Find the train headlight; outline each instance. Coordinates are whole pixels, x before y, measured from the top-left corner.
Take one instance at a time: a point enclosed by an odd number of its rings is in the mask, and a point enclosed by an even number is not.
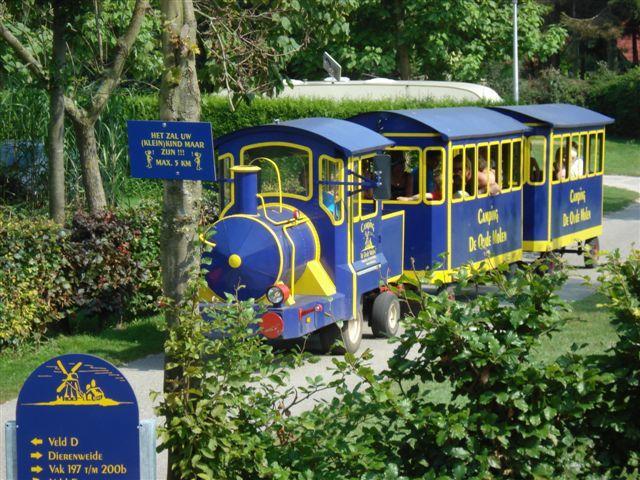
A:
[[[279,304],[285,302],[289,296],[289,289],[283,284],[277,284],[269,288],[266,295],[269,302],[273,304]]]

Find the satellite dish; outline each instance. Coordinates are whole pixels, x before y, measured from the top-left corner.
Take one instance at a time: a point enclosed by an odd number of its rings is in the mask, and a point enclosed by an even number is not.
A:
[[[326,72],[330,75],[337,81],[341,81],[341,72],[342,70],[340,64],[334,59],[325,51],[323,54],[323,67]]]

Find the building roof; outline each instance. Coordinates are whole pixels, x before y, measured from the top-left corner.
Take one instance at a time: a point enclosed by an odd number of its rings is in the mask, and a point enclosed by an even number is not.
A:
[[[614,122],[614,119],[609,117],[585,108],[568,104],[543,104],[539,105],[506,106],[490,107],[494,110],[502,112],[524,122],[536,121],[545,123],[555,128],[573,128],[608,125]]]
[[[294,120],[242,129],[220,137],[216,141],[217,148],[228,142],[243,136],[268,132],[285,134],[291,137],[291,141],[295,141],[295,136],[310,136],[317,140],[331,143],[347,157],[383,149],[393,145],[394,142],[365,127],[344,120],[329,118],[316,117]]]
[[[373,125],[372,120],[376,120],[380,131],[387,133],[403,133],[402,129],[408,128],[406,120],[410,121],[413,130],[409,133],[420,133],[424,131],[434,131],[442,135],[445,140],[465,139],[500,136],[525,132],[529,127],[510,117],[489,109],[478,107],[451,107],[446,108],[382,111],[366,113],[352,117],[351,121],[369,126]],[[399,128],[393,123],[405,125]]]

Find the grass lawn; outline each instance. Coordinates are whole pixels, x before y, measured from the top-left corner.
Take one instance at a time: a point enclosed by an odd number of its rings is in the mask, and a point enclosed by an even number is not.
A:
[[[6,401],[17,396],[20,387],[32,370],[48,359],[55,356],[68,353],[82,353],[96,355],[116,365],[162,351],[166,333],[160,329],[165,319],[161,316],[156,316],[134,321],[119,328],[115,327],[110,327],[99,333],[92,334],[58,335],[37,346],[23,348],[17,352],[5,351],[0,354],[0,402]]]
[[[603,198],[604,196],[603,205],[604,214],[611,213],[625,208],[636,200],[640,195],[630,190],[608,186],[604,186]]]
[[[616,138],[617,137],[606,137],[606,144],[605,174],[622,175],[640,176],[640,140]]]
[[[612,316],[609,310],[596,306],[604,301],[604,297],[599,294],[593,294],[586,298],[572,303],[572,310],[563,314],[567,322],[561,331],[556,332],[550,337],[543,339],[542,346],[535,352],[538,358],[547,362],[553,361],[559,356],[570,352],[571,346],[575,343],[579,345],[584,344],[584,348],[579,351],[584,354],[598,354],[603,353],[617,342],[618,337],[615,329],[611,323]]]

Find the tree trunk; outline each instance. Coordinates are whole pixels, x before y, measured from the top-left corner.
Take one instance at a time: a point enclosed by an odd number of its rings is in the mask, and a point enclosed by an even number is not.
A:
[[[200,117],[200,95],[195,62],[194,49],[190,47],[196,43],[196,23],[192,0],[161,0],[161,9],[165,26],[163,33],[164,74],[162,81],[160,100],[160,119],[168,121],[198,121]],[[196,235],[202,189],[201,182],[174,180],[164,180],[163,219],[161,230],[161,260],[164,295],[178,306],[186,300],[185,293],[190,279],[198,274],[200,252]],[[179,368],[169,370],[166,366],[171,360],[168,356],[165,360],[164,385],[164,392],[170,392],[175,384],[173,380],[179,378],[181,373]],[[168,479],[172,480],[178,477],[174,471],[177,456],[175,450],[169,448],[168,457]],[[179,321],[175,309],[167,309],[166,320],[170,327]]]
[[[392,9],[392,15],[395,32],[396,62],[396,66],[401,80],[409,80],[411,77],[410,54],[410,50],[403,37],[405,18],[403,0],[393,0]]]
[[[632,61],[634,65],[638,65],[639,63],[638,39],[638,31],[637,29],[632,32],[631,38],[632,42]]]
[[[99,166],[98,147],[94,126],[94,122],[85,119],[80,121],[74,119],[73,122],[77,146],[79,153],[81,165],[83,184],[85,191],[87,205],[90,213],[96,214],[106,209],[107,204]]]
[[[65,119],[64,98],[64,78],[65,54],[66,50],[65,35],[66,0],[53,0],[53,39],[52,60],[50,70],[50,117],[48,129],[48,163],[49,210],[50,218],[60,225],[64,224],[65,218],[65,177],[64,154],[64,123]]]

